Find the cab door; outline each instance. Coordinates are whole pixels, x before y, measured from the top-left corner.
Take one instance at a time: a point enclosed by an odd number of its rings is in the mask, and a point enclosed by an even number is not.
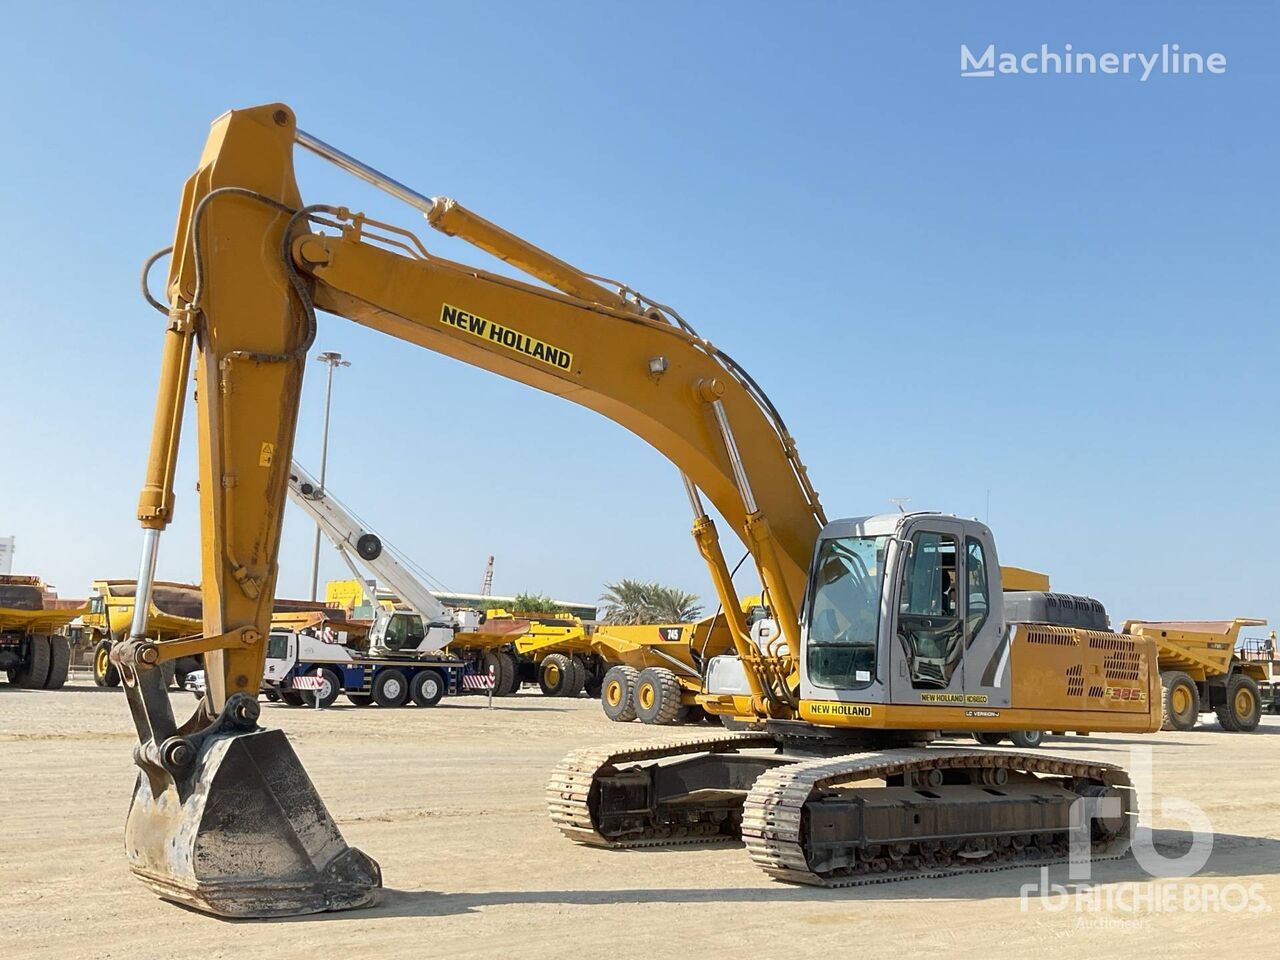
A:
[[[264,680],[279,683],[288,673],[296,661],[297,654],[295,634],[291,631],[276,630],[269,633],[264,670]]]
[[[972,706],[1008,706],[1010,686],[1009,654],[1010,632],[1005,624],[998,561],[993,537],[985,525],[966,524],[962,562],[963,566],[962,579],[964,596],[965,650],[963,665],[967,703]]]
[[[904,532],[910,546],[902,552],[892,603],[893,617],[889,629],[890,699],[895,704],[955,704],[964,702],[965,598],[962,587],[964,538],[963,523],[950,518],[931,517],[912,523]]]

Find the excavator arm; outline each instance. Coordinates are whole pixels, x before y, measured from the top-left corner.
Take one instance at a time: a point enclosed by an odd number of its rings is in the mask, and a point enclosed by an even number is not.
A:
[[[314,341],[318,308],[596,410],[648,441],[680,469],[693,511],[695,538],[709,565],[760,715],[791,716],[799,639],[798,616],[810,554],[825,518],[785,424],[750,376],[668,308],[586,274],[446,199],[428,199],[298,129],[291,109],[275,104],[227,113],[215,122],[197,171],[186,183],[163,304],[147,297],[167,317],[152,448],[137,514],[145,530],[136,609],[146,611],[161,531],[173,517],[173,477],[191,368],[195,374],[204,616],[202,635],[158,643],[147,641],[142,623],[113,651],[139,735],[139,780],[125,838],[134,872],[164,895],[219,914],[249,916],[338,909],[370,902],[380,882],[377,864],[345,843],[281,733],[259,728],[257,701],[278,567],[279,542],[306,353]],[[433,256],[413,234],[336,206],[303,206],[292,169],[297,143],[420,209],[432,227],[494,254],[538,282],[517,280]],[[703,494],[750,549],[787,647],[765,654],[752,645]],[[179,727],[160,680],[159,662],[196,652],[206,656],[208,692],[197,714]]]

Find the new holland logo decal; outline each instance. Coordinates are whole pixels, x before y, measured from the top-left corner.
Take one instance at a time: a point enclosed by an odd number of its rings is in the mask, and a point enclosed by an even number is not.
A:
[[[546,364],[558,370],[568,371],[572,368],[573,356],[569,351],[558,348],[506,326],[494,322],[446,303],[442,305],[440,322],[485,341],[497,344],[513,352]]]

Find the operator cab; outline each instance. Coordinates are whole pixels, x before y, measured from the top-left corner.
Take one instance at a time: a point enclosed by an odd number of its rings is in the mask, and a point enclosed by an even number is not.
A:
[[[816,543],[809,578],[809,590],[802,612],[801,699],[894,703],[1007,702],[1008,678],[1000,659],[1007,656],[998,565],[992,533],[983,523],[936,513],[910,513],[837,520],[826,525]]]

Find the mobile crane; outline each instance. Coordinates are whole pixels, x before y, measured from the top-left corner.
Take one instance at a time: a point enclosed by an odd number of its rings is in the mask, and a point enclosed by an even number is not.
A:
[[[494,676],[494,695],[503,696],[517,693],[526,673],[533,679],[564,667],[566,683],[572,673],[578,692],[590,678],[603,677],[603,661],[593,650],[584,625],[575,618],[534,619],[525,614],[513,616],[490,609],[487,624],[476,609],[446,607],[408,567],[380,535],[361,524],[357,517],[295,461],[289,477],[289,497],[312,518],[335,546],[374,613],[374,622],[369,632],[369,652],[378,655],[399,657],[443,651],[466,662],[471,673]],[[376,587],[360,575],[362,565],[395,593],[407,611],[388,609],[377,600]]]
[[[271,916],[360,907],[376,901],[382,878],[375,860],[347,845],[281,731],[259,728],[256,695],[261,678],[302,377],[318,308],[596,410],[649,442],[678,466],[694,517],[693,533],[731,629],[734,653],[710,662],[698,704],[745,732],[686,743],[572,754],[553,775],[548,793],[555,823],[576,839],[607,846],[692,842],[741,833],[755,860],[776,878],[836,885],[1066,857],[1068,836],[1083,837],[1097,857],[1127,850],[1135,811],[1126,773],[1115,766],[1054,756],[924,746],[936,731],[1029,728],[1144,732],[1160,727],[1159,682],[1151,640],[1071,626],[1006,622],[994,539],[984,524],[932,513],[827,521],[790,433],[772,403],[745,370],[668,308],[623,285],[586,274],[447,199],[426,197],[298,128],[291,108],[273,104],[226,113],[215,121],[197,170],[185,185],[163,303],[150,295],[143,272],[144,295],[167,318],[152,446],[137,514],[144,530],[137,609],[145,610],[162,530],[173,518],[173,478],[190,368],[195,367],[204,611],[203,636],[158,642],[145,640],[142,621],[113,651],[137,730],[139,775],[125,830],[132,871],[161,895],[222,916]],[[296,144],[419,209],[432,227],[494,254],[537,284],[435,257],[414,234],[339,206],[303,204],[292,170]],[[779,630],[762,643],[752,641],[705,498],[749,548]],[[179,726],[162,687],[159,663],[198,651],[207,657],[208,689],[194,716]],[[1092,805],[1071,829],[1082,799]]]
[[[479,626],[480,616],[475,610],[450,610],[388,549],[377,534],[366,529],[350,511],[299,464],[293,461],[288,480],[289,498],[312,519],[335,547],[364,592],[374,614],[374,621],[369,633],[369,649],[373,653],[410,654],[417,651],[440,651],[449,645],[458,631],[473,631]],[[408,613],[389,610],[378,603],[375,590],[362,575],[356,559],[390,586],[409,609]]]

